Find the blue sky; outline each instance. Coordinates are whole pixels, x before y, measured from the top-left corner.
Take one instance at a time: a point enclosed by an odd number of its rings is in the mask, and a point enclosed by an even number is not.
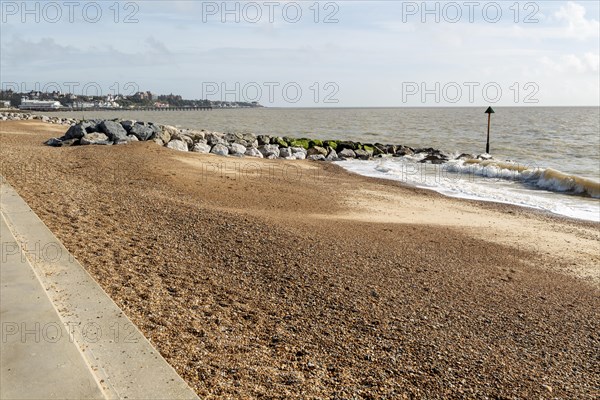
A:
[[[18,85],[26,89],[59,87],[66,91],[72,86],[77,94],[96,86],[102,93],[149,90],[155,93],[176,93],[188,98],[237,101],[256,100],[267,106],[461,106],[494,104],[507,106],[600,105],[599,52],[600,44],[599,1],[459,1],[455,2],[355,1],[263,1],[249,2],[155,1],[117,2],[113,1],[37,2],[6,1],[1,0],[0,73],[4,87]]]

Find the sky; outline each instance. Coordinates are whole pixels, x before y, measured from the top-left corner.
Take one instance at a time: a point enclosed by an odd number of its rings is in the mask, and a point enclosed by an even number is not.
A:
[[[176,93],[188,99],[205,99],[229,101],[257,101],[268,107],[358,107],[449,106],[600,106],[600,100],[600,6],[598,1],[320,1],[52,1],[30,2],[0,0],[0,79],[3,89],[63,91],[77,94],[114,93],[131,94],[138,90],[161,94]]]

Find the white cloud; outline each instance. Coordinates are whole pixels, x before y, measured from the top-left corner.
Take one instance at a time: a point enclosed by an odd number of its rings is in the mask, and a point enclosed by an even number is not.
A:
[[[598,74],[600,62],[600,54],[589,52],[579,56],[573,54],[563,55],[557,61],[553,60],[548,57],[542,57],[541,63],[553,72],[575,74]]]
[[[572,2],[568,2],[566,5],[561,7],[554,15],[555,18],[560,21],[566,21],[567,23],[566,27],[564,27],[564,32],[565,36],[582,40],[592,37],[598,37],[600,34],[600,21],[593,19],[586,19],[586,10],[582,5]]]

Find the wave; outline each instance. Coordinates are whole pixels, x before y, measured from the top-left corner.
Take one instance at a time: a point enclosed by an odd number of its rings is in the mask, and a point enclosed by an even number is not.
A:
[[[573,194],[595,198],[600,198],[600,182],[587,178],[565,173],[551,168],[542,168],[531,165],[526,165],[509,161],[484,160],[471,159],[467,160],[458,160],[452,161],[447,164],[447,171],[466,174],[473,174],[484,177],[519,181],[525,184],[534,186],[538,188],[550,191]]]

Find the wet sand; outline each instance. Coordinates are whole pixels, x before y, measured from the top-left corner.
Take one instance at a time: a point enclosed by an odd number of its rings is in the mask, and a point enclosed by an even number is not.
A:
[[[1,173],[184,378],[204,398],[400,398],[404,397],[595,398],[600,394],[600,224],[571,220],[519,207],[454,199],[396,183],[353,175],[336,166],[312,162],[229,158],[172,151],[148,142],[123,146],[52,148],[41,145],[49,137],[62,135],[66,127],[29,122],[0,122]]]

